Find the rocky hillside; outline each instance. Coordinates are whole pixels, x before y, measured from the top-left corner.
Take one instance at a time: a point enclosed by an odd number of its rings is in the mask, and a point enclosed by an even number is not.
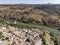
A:
[[[2,26],[0,26],[0,45],[58,45],[57,39],[56,38],[52,32],[48,32],[48,31],[45,32],[40,29],[39,29],[35,28],[37,29],[31,28],[32,29],[22,28],[24,29],[20,28],[17,28],[9,26],[8,27]]]
[[[38,4],[37,5],[35,4],[31,5],[33,4],[29,5],[31,4],[27,5],[29,4],[16,4],[14,5],[0,5],[0,45],[59,45],[60,43],[60,34],[59,29],[60,31],[60,5],[52,4],[40,4],[42,5]]]

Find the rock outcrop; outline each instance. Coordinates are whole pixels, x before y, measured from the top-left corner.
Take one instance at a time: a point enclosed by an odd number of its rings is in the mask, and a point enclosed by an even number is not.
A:
[[[49,32],[43,32],[43,31],[41,31],[41,29],[34,29],[33,27],[32,29],[25,29],[25,28],[23,29],[22,28],[15,28],[15,27],[11,27],[12,26],[4,27],[4,26],[0,26],[0,32],[2,32],[3,37],[0,38],[0,45],[46,45],[44,43],[46,43],[47,45],[54,45],[54,43],[53,40],[51,40],[51,37],[50,35]],[[44,42],[45,39],[45,42]],[[42,37],[44,37],[42,38]],[[45,38],[43,39],[43,38]]]

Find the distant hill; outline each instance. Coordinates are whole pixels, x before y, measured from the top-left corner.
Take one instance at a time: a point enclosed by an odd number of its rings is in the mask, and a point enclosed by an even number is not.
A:
[[[3,19],[8,19],[22,21],[28,23],[35,23],[40,24],[49,25],[60,26],[60,4],[6,4],[4,5],[0,4],[0,17],[5,18]]]

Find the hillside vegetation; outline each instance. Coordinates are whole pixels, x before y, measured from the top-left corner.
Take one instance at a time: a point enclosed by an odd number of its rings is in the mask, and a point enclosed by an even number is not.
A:
[[[52,4],[48,5],[50,4],[42,5],[37,4],[39,5],[29,5],[25,4],[21,4],[19,5],[0,5],[0,17],[4,18],[5,19],[16,20],[21,21],[27,23],[35,23],[40,24],[49,25],[60,26],[60,5],[53,5],[55,4],[50,5]]]

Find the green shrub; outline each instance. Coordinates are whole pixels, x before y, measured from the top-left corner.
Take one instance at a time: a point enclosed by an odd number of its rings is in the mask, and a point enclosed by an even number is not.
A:
[[[0,33],[0,39],[5,36],[3,34],[1,31]]]
[[[43,44],[46,45],[47,45],[46,42],[46,41],[44,37],[42,37]]]
[[[50,34],[53,38],[54,37],[54,33],[52,32],[50,32]]]
[[[45,35],[45,31],[42,36],[41,34],[41,37],[44,45],[48,45],[46,44]]]
[[[57,38],[52,31],[51,33],[50,31],[51,39],[52,41],[53,39],[54,45],[59,45]]]

